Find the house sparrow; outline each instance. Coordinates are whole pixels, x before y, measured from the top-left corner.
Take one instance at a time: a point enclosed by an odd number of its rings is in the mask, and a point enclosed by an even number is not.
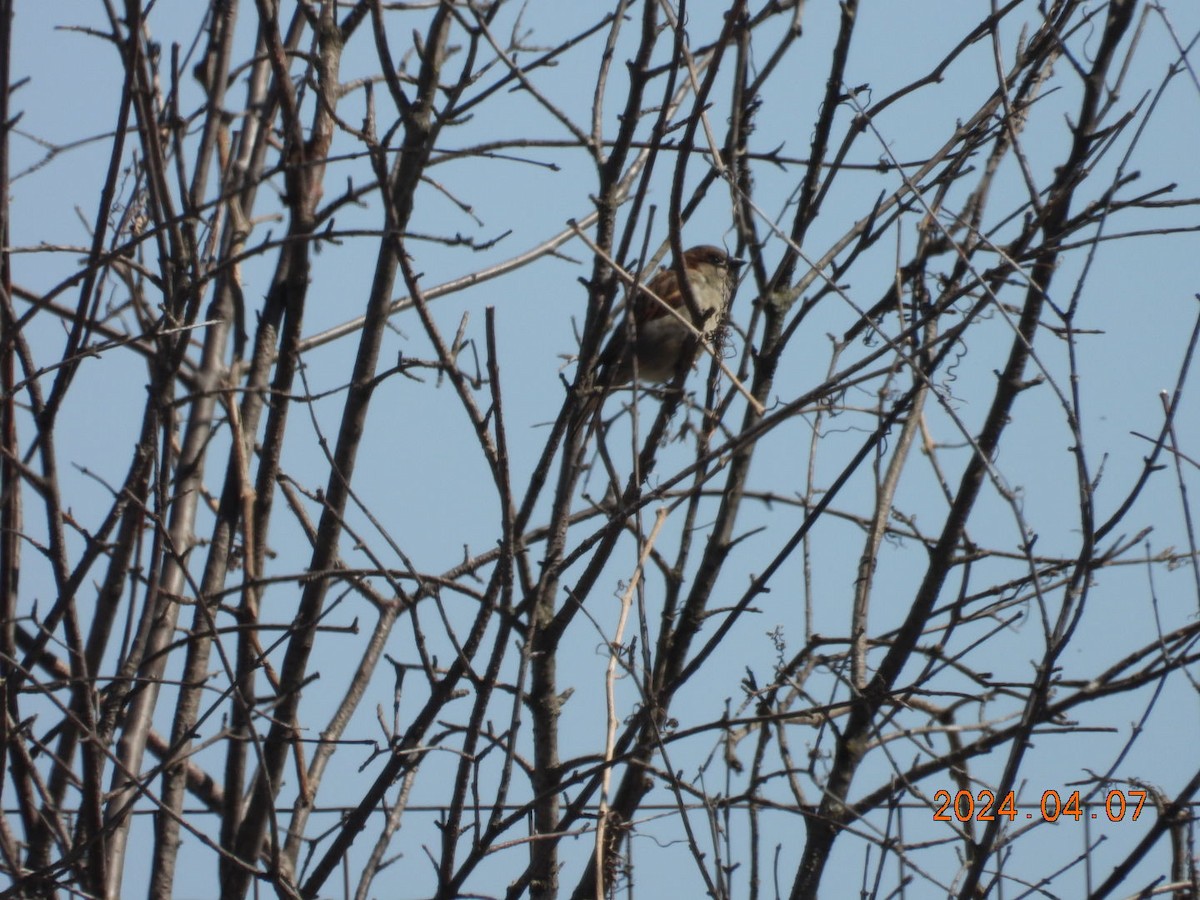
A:
[[[600,358],[599,384],[606,388],[627,383],[636,376],[639,381],[649,383],[668,381],[674,376],[687,354],[689,364],[695,360],[699,345],[692,330],[649,294],[655,295],[693,324],[706,340],[723,324],[736,284],[737,273],[745,260],[732,257],[718,247],[702,244],[685,251],[682,262],[690,283],[694,299],[704,317],[698,323],[692,318],[673,267],[661,269],[647,284],[648,293],[640,291],[631,301],[631,313],[634,318],[632,332],[628,322],[622,322],[611,338]]]

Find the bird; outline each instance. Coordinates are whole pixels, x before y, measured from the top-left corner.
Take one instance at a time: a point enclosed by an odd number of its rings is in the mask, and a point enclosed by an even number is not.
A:
[[[696,321],[689,310],[674,267],[661,269],[633,298],[629,307],[633,322],[623,322],[613,334],[601,355],[597,385],[604,390],[636,380],[643,383],[662,383],[670,380],[684,363],[692,364],[701,348],[695,332],[707,341],[723,324],[736,285],[737,275],[744,261],[713,245],[699,245],[684,251],[682,262],[702,321]],[[666,307],[679,314],[674,316]],[[684,323],[689,321],[695,330]]]

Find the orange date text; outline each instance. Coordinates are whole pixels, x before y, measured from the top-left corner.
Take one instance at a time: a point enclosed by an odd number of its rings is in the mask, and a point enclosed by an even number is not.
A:
[[[1038,809],[1019,809],[1012,790],[999,799],[992,791],[984,789],[974,794],[966,790],[960,790],[953,794],[943,789],[934,793],[934,821],[993,821],[997,818],[1007,818],[1011,822],[1019,819],[1033,819],[1035,815],[1048,822],[1055,822],[1064,817],[1079,821],[1084,818],[1098,819],[1101,814],[1094,806],[1081,804],[1079,790],[1073,791],[1064,799],[1057,790],[1047,790],[1042,795]],[[1124,821],[1127,815],[1131,821],[1138,821],[1148,792],[1142,790],[1110,790],[1104,799],[1103,812],[1111,822]]]

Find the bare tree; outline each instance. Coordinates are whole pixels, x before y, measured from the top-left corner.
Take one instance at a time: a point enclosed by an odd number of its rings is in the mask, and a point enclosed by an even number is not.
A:
[[[29,130],[22,114],[52,99],[45,62],[20,62],[33,17],[76,14],[0,0],[0,281],[3,808],[0,837],[6,897],[140,895],[212,895],[456,897],[785,896],[1198,896],[1192,813],[1200,778],[1194,747],[1200,569],[1187,486],[1196,484],[1194,400],[1186,393],[1200,324],[1195,291],[1197,69],[1200,21],[1190,3],[1058,0],[942,5],[667,0],[563,5],[478,0],[96,3],[97,22],[55,22],[53,66],[103,56],[115,80],[77,88],[112,105],[107,133],[59,139]],[[656,270],[680,268],[688,245],[720,242],[749,261],[728,320],[667,383],[627,386],[605,377],[604,346]],[[43,232],[44,199],[62,191],[87,214],[83,234]],[[98,172],[90,196],[70,196],[73,160]]]

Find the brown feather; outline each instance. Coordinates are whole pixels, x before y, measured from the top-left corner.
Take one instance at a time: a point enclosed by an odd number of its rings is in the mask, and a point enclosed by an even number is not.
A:
[[[742,261],[731,257],[720,248],[710,245],[701,245],[685,251],[683,259],[695,300],[703,317],[698,323],[689,313],[674,268],[662,268],[635,297],[631,305],[634,318],[634,347],[629,347],[629,322],[621,322],[602,355],[601,383],[606,387],[623,384],[633,379],[636,370],[638,381],[663,382],[672,377],[686,356],[689,363],[694,361],[699,345],[691,329],[666,307],[671,308],[696,327],[707,338],[719,328],[725,318]]]

